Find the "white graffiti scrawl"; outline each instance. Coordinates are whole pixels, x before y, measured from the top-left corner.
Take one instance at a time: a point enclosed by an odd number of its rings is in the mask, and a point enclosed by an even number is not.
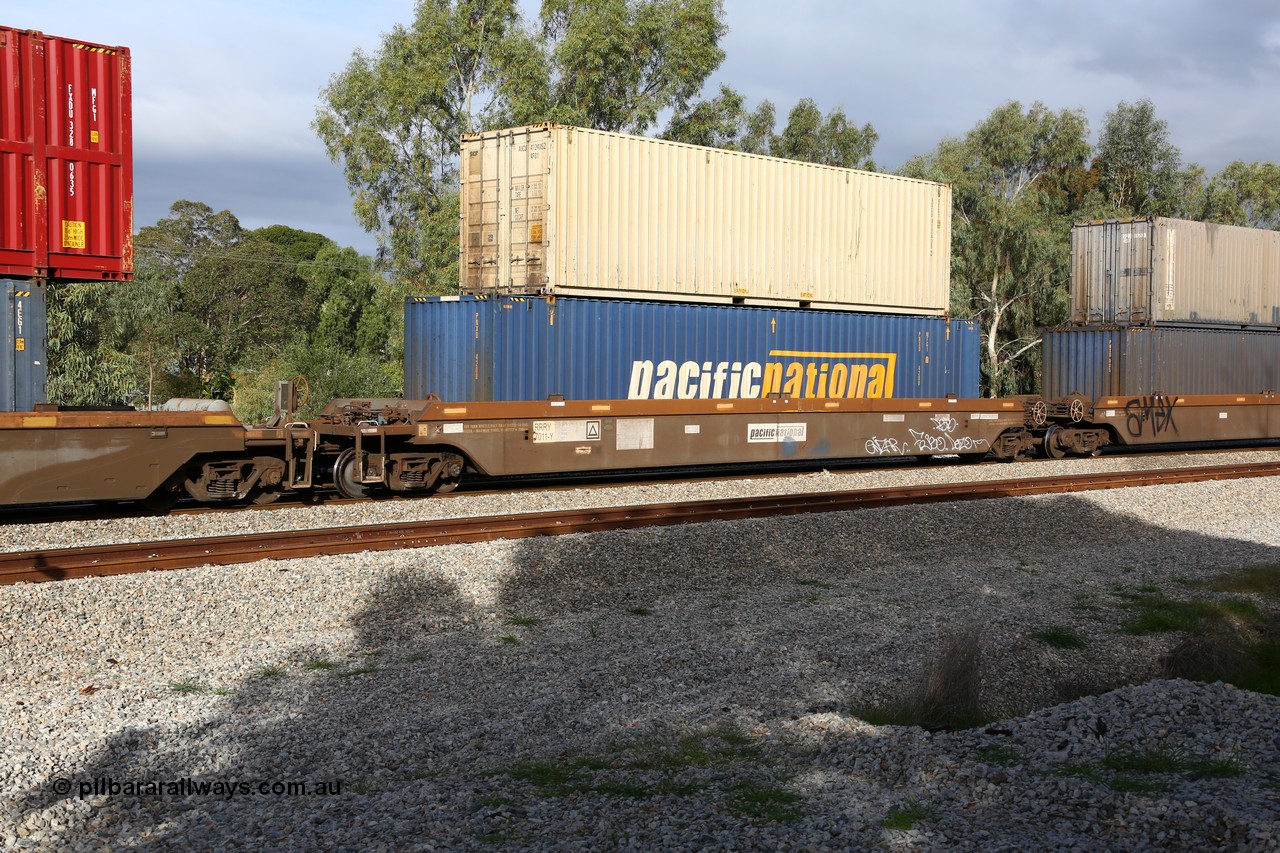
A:
[[[866,441],[865,450],[869,455],[908,455],[909,451],[898,439],[892,438],[880,438],[873,436]]]
[[[911,429],[910,433],[918,451],[929,453],[951,453],[972,452],[989,449],[990,445],[989,441],[985,439],[977,439],[967,436],[953,437],[946,434],[936,435]]]
[[[990,448],[989,440],[962,435],[958,436],[953,435],[960,426],[959,421],[950,412],[931,415],[932,432],[910,429],[911,441],[873,436],[866,441],[865,450],[868,455],[906,455],[963,453],[984,451]]]
[[[956,418],[952,415],[948,413],[934,415],[932,419],[935,431],[949,435],[955,431],[959,424]]]

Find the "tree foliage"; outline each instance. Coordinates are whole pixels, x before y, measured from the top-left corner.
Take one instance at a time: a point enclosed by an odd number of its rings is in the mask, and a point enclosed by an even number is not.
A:
[[[721,0],[544,0],[537,29],[523,24],[514,0],[418,0],[413,25],[393,28],[374,55],[357,50],[344,71],[330,79],[313,125],[333,160],[342,164],[360,224],[378,238],[380,260],[397,280],[411,282],[418,293],[445,293],[457,289],[457,150],[461,134],[508,125],[554,121],[607,130],[647,131],[664,110],[683,110],[724,58],[718,42],[725,32]]]
[[[1035,387],[1034,374],[1038,359],[1025,357],[1038,345],[1040,328],[1064,321],[1072,176],[1084,167],[1088,160],[1087,122],[1081,111],[1052,111],[1039,101],[1026,110],[1016,101],[997,108],[962,139],[945,140],[931,155],[915,158],[903,170],[907,175],[952,183],[953,189],[952,310],[958,315],[980,319],[984,344],[983,375],[989,395],[1026,392]]]
[[[108,283],[53,283],[47,289],[47,355],[49,366],[46,392],[50,402],[66,405],[103,406],[124,404],[136,396],[134,383],[135,363],[121,345],[124,336],[119,319],[110,312],[112,289],[120,286]]]
[[[1156,117],[1155,108],[1150,100],[1144,99],[1132,104],[1121,101],[1114,110],[1107,113],[1099,139],[1094,167],[1098,174],[1098,187],[1104,197],[1108,214],[1114,216],[1177,216],[1185,209],[1189,187],[1198,173],[1198,169],[1182,170],[1180,150],[1169,140],[1168,123]]]
[[[549,63],[553,110],[548,117],[556,121],[608,131],[642,133],[652,128],[662,110],[684,111],[710,75],[719,67],[725,55],[719,43],[726,31],[721,0],[544,0],[541,9],[542,34]]]
[[[279,225],[248,232],[230,211],[216,212],[203,203],[182,200],[171,206],[170,216],[142,229],[135,240],[135,282],[58,285],[50,296],[50,400],[70,405],[158,404],[171,397],[216,397],[231,400],[241,416],[258,417],[271,404],[275,380],[304,375],[320,391],[356,395],[395,390],[399,386],[402,291],[392,289],[374,271],[373,261],[320,235]]]
[[[875,170],[876,166],[871,156],[879,136],[869,123],[859,127],[850,122],[841,108],[834,109],[824,117],[813,99],[803,98],[789,113],[788,122],[782,133],[774,138],[769,151],[774,156],[848,168]]]
[[[380,51],[373,55],[357,50],[344,71],[330,80],[313,126],[333,160],[342,164],[359,224],[378,239],[380,259],[398,276],[412,281],[423,292],[445,292],[456,279],[456,256],[441,238],[439,225],[456,207],[456,154],[459,135],[484,124],[485,114],[503,109],[494,81],[498,47],[519,19],[513,0],[459,0],[420,0],[412,27],[397,26],[384,36]]]
[[[1226,166],[1209,180],[1199,195],[1192,200],[1192,216],[1205,221],[1239,226],[1280,230],[1280,165],[1270,162],[1252,162],[1234,161]]]
[[[752,111],[747,111],[743,95],[722,84],[717,97],[699,102],[673,114],[662,136],[671,140],[848,168],[876,170],[872,154],[879,136],[869,122],[860,127],[850,122],[842,108],[837,107],[824,116],[813,99],[802,98],[788,115],[788,121],[781,133],[776,133],[776,107],[766,99]]]

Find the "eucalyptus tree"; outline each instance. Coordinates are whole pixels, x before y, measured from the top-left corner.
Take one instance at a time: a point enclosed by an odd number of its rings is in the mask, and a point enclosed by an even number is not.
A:
[[[842,108],[837,107],[825,116],[812,99],[804,98],[789,112],[787,124],[781,133],[771,140],[770,153],[776,156],[840,167],[872,170],[876,168],[872,155],[879,136],[869,122],[860,127],[850,122]]]
[[[542,35],[549,62],[553,120],[609,131],[639,133],[650,131],[664,110],[685,110],[701,90],[704,81],[722,64],[725,54],[719,43],[727,31],[721,0],[544,0],[541,6]]]
[[[345,69],[332,77],[322,96],[313,127],[333,160],[342,164],[359,224],[378,238],[380,263],[415,292],[450,292],[457,283],[457,154],[460,134],[503,126],[555,120],[599,129],[646,132],[664,111],[684,109],[725,56],[718,44],[725,31],[721,0],[544,0],[537,23],[524,23],[514,0],[418,0],[412,25],[393,27],[375,53],[356,51]]]
[[[411,26],[398,25],[385,35],[377,52],[356,51],[342,72],[334,75],[324,90],[313,127],[325,145],[331,159],[342,164],[359,224],[377,237],[380,259],[391,269],[426,291],[445,291],[456,279],[456,238],[451,231],[442,232],[439,221],[456,212],[456,155],[459,135],[484,126],[486,114],[503,108],[496,83],[502,43],[521,21],[515,0],[418,0]]]
[[[953,184],[952,311],[958,316],[980,319],[983,337],[983,373],[987,393],[993,396],[1026,392],[1034,388],[1041,328],[1065,320],[1072,193],[1071,186],[1088,163],[1087,122],[1081,110],[1051,110],[1039,101],[1025,109],[1016,101],[999,107],[961,139],[945,139],[931,154],[914,158],[902,169],[904,174]]]
[[[1097,173],[1097,185],[1105,202],[1104,212],[1111,216],[1172,216],[1187,215],[1188,201],[1201,171],[1195,165],[1183,169],[1180,150],[1170,141],[1167,121],[1157,118],[1154,105],[1148,98],[1134,103],[1120,102],[1115,109],[1106,114],[1091,169]]]
[[[111,309],[113,294],[132,285],[115,282],[73,283],[57,282],[49,285],[47,292],[47,361],[49,365],[46,392],[50,402],[66,405],[118,405],[130,402],[138,395],[137,364],[126,350],[117,317]]]
[[[813,99],[802,98],[788,114],[787,123],[781,133],[776,132],[777,114],[775,105],[766,98],[753,110],[747,111],[743,95],[722,83],[718,94],[712,98],[694,103],[684,110],[673,113],[662,137],[676,141],[848,168],[876,170],[872,154],[879,137],[870,122],[859,126],[850,121],[842,108],[836,107],[824,116]]]
[[[1215,174],[1204,187],[1195,207],[1196,217],[1205,221],[1241,226],[1280,230],[1280,165],[1270,162],[1252,162],[1234,161]]]
[[[52,401],[70,405],[149,404],[160,399],[199,393],[199,384],[183,378],[184,333],[180,315],[180,284],[205,254],[236,244],[244,235],[236,218],[227,211],[216,212],[203,203],[181,200],[171,205],[169,217],[142,229],[135,238],[135,281],[126,283],[57,283],[49,290],[49,396]]]

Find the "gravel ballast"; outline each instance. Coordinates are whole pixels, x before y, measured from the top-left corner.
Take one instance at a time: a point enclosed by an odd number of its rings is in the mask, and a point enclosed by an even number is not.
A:
[[[1157,590],[1173,598],[1207,594],[1193,584],[1232,569],[1280,562],[1280,481],[1260,479],[816,515],[244,565],[0,588],[0,848],[4,849],[775,850],[904,849],[1274,849],[1279,842],[1280,700],[1223,685],[1160,679],[1159,660],[1178,636],[1123,633],[1125,592]],[[866,723],[859,712],[905,696],[957,631],[980,629],[984,703],[1005,719],[953,734]],[[217,524],[220,534],[306,509],[194,517],[44,526],[26,539],[63,536],[62,544],[162,537],[130,525]],[[548,496],[477,496],[470,501],[573,504],[582,492]],[[1084,647],[1059,649],[1035,638],[1047,628],[1071,629]],[[1118,770],[1117,758],[1164,756],[1161,768],[1136,774]],[[658,492],[741,487],[643,486],[634,501],[676,500]],[[386,516],[418,501],[338,510]],[[811,475],[828,490],[841,475]],[[1010,477],[1013,465],[979,469]]]

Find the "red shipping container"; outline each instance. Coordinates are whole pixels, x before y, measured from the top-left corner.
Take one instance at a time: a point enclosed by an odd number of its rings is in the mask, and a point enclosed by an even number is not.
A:
[[[130,53],[127,48],[104,46],[0,26],[0,277],[29,277],[76,281],[131,280],[133,275],[133,181]]]

